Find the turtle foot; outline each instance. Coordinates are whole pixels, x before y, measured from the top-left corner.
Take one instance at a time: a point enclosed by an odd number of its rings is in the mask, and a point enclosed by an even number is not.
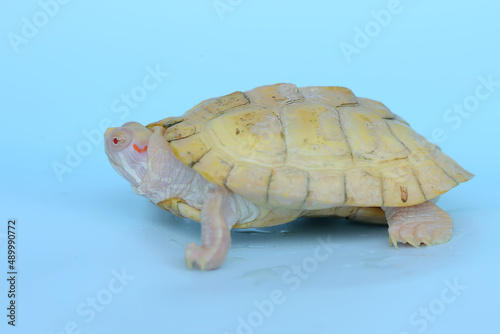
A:
[[[389,227],[389,242],[397,248],[397,242],[408,243],[416,248],[421,244],[429,245],[440,244],[449,241],[452,235],[453,221],[450,215],[431,202],[425,202],[414,206],[404,207],[382,207],[386,214]]]
[[[187,245],[185,252],[185,256],[186,264],[190,270],[194,267],[203,270],[211,270],[219,268],[223,263],[226,257],[227,249],[211,249],[204,246],[200,246],[192,242]]]

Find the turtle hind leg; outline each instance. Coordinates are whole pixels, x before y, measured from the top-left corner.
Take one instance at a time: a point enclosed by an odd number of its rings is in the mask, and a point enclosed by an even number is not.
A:
[[[230,247],[231,241],[230,231],[232,227],[237,221],[238,217],[235,205],[229,192],[223,188],[217,187],[209,191],[200,213],[202,247],[193,242],[187,245],[185,252],[185,258],[187,266],[191,269],[193,265],[202,270],[210,270],[219,268],[224,261]]]
[[[417,205],[405,207],[381,207],[385,212],[389,227],[389,243],[397,247],[397,242],[408,243],[417,248],[422,243],[428,245],[440,244],[449,241],[452,235],[453,221],[450,215],[431,202],[428,201]]]

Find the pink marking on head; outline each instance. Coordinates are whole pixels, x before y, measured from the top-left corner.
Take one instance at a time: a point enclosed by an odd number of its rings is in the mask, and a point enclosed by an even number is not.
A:
[[[133,144],[133,149],[139,153],[141,153],[146,152],[148,147],[147,145],[142,148],[140,148],[137,144]]]

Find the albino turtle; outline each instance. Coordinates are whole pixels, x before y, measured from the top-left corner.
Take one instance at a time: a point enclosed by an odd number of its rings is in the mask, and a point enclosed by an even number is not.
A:
[[[223,262],[230,248],[230,228],[263,227],[287,223],[301,216],[328,216],[333,215],[367,221],[389,223],[389,242],[397,248],[397,242],[432,245],[447,242],[452,235],[452,217],[430,201],[473,176],[431,143],[411,129],[408,124],[377,101],[356,97],[349,89],[341,87],[310,87],[298,88],[292,84],[278,84],[259,87],[246,92],[238,91],[222,97],[205,100],[180,117],[172,117],[144,126],[133,121],[120,127],[108,129],[105,134],[105,148],[111,164],[118,173],[130,182],[135,192],[150,199],[154,204],[177,215],[198,221],[202,226],[202,247],[192,243],[187,245],[185,254],[187,265],[205,270],[218,268]]]

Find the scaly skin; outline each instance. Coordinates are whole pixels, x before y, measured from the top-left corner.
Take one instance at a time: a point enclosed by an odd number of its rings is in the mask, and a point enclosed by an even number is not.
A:
[[[389,242],[396,247],[398,242],[407,243],[417,248],[421,243],[428,245],[440,244],[450,240],[452,233],[453,221],[450,215],[431,202],[428,201],[417,205],[405,207],[381,207],[385,212],[389,227]]]
[[[210,270],[215,269],[221,266],[225,259],[231,243],[230,231],[239,218],[238,211],[235,206],[236,204],[229,191],[220,187],[211,189],[208,193],[200,214],[202,231],[202,245],[201,247],[192,242],[186,246],[185,257],[187,266],[191,269],[193,265],[202,270]]]
[[[193,266],[202,270],[209,270],[219,268],[226,258],[231,242],[230,231],[234,225],[254,221],[260,213],[258,207],[227,189],[209,182],[197,172],[177,159],[164,137],[165,129],[158,125],[149,130],[138,123],[126,123],[122,127],[107,129],[105,136],[106,153],[112,165],[118,173],[128,180],[136,193],[149,199],[156,204],[171,199],[181,200],[191,207],[200,210],[200,219],[202,230],[202,246],[191,243],[186,246],[185,257],[188,268]],[[390,243],[397,247],[397,242],[408,243],[416,247],[422,243],[429,245],[443,243],[450,239],[452,230],[452,219],[448,214],[431,202],[425,202],[417,205],[404,207],[383,207],[389,226]],[[282,220],[286,219],[286,214],[282,212],[274,218]]]
[[[136,193],[149,199],[155,204],[171,198],[180,198],[191,206],[201,210],[200,218],[202,229],[202,247],[193,243],[187,244],[185,256],[188,267],[194,266],[202,270],[208,270],[215,269],[221,266],[225,259],[231,244],[230,230],[238,222],[244,222],[253,218],[255,209],[254,205],[246,205],[241,197],[223,188],[210,183],[194,170],[186,166],[175,157],[163,136],[165,129],[161,127],[155,127],[152,131],[147,129],[138,123],[127,123],[121,127],[108,129],[105,134],[106,152],[111,163],[117,172],[130,182],[133,189]]]
[[[129,182],[136,193],[149,199],[155,204],[179,216],[199,221],[202,226],[202,245],[189,244],[186,250],[186,263],[204,270],[216,268],[222,264],[230,245],[230,229],[235,228],[263,227],[283,224],[302,216],[338,216],[384,223],[388,219],[390,241],[396,248],[399,241],[417,247],[422,243],[430,245],[449,241],[452,230],[452,218],[428,200],[436,198],[461,183],[474,177],[433,144],[417,133],[403,120],[378,101],[359,97],[346,87],[322,86],[300,87],[287,82],[258,87],[245,92],[240,91],[203,101],[179,117],[171,117],[143,126],[138,123],[126,123],[123,127],[106,130],[106,152],[113,167]]]

